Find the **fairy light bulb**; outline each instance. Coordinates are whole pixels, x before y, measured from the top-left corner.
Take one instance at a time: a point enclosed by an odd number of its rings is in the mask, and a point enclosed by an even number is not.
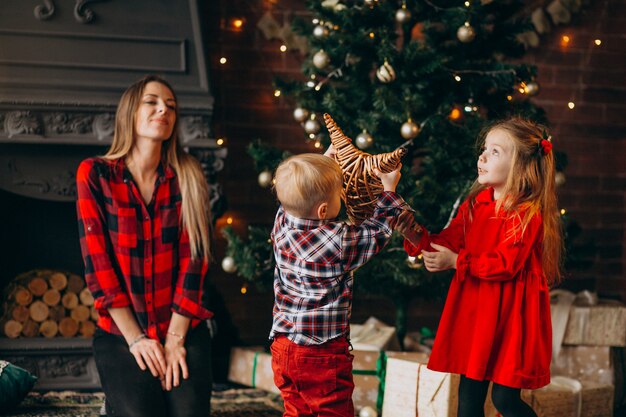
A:
[[[244,23],[243,19],[239,18],[235,18],[231,20],[231,26],[236,30],[241,30],[244,24]]]
[[[225,141],[223,138],[219,138],[216,140],[216,144],[219,146],[220,146],[224,145]]]
[[[567,105],[569,109],[574,109],[575,107],[575,103],[570,101],[569,103],[568,101],[568,105]]]
[[[571,40],[570,36],[566,35],[563,35],[561,38],[561,46],[565,47],[568,46]]]
[[[226,222],[228,225],[232,225],[233,223],[233,219],[230,215],[226,220]]]
[[[562,216],[566,214],[566,210],[565,209],[561,209],[560,212],[560,213]]]
[[[243,285],[242,286],[240,290],[241,294],[244,295],[247,293],[247,285],[245,284]]]
[[[461,81],[461,77],[459,75],[455,75],[454,78],[457,82],[460,82]]]
[[[280,46],[280,51],[282,52],[286,52],[287,50],[287,46],[283,44],[283,45]]]
[[[594,42],[596,46],[600,46],[602,42],[600,39],[595,39]]]
[[[375,35],[374,32],[370,32],[369,35],[370,39],[374,39]]]
[[[449,116],[451,120],[457,120],[461,117],[462,113],[458,108],[453,108]]]
[[[227,58],[225,57],[221,57],[219,61],[222,65],[227,63]]]
[[[508,101],[512,101],[513,97],[511,95],[507,95],[507,99]]]
[[[280,97],[281,93],[281,90],[277,89],[274,92],[274,96],[276,97]]]

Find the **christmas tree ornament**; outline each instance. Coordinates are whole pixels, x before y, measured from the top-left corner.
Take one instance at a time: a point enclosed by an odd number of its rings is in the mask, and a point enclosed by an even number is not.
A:
[[[557,171],[555,175],[555,185],[558,186],[562,186],[566,181],[566,177],[564,173],[560,171]]]
[[[309,111],[301,107],[298,107],[294,109],[293,115],[294,119],[298,122],[302,122],[307,119],[309,115]]]
[[[412,256],[408,256],[405,262],[406,262],[407,266],[412,269],[420,269],[423,267],[423,263],[421,259],[421,256],[416,257]]]
[[[313,30],[313,36],[320,39],[325,37],[328,36],[329,32],[328,28],[322,25],[316,25]]]
[[[529,96],[534,96],[538,94],[540,89],[539,84],[535,81],[530,81],[529,83],[525,84],[524,88],[524,92]]]
[[[376,75],[379,80],[384,83],[388,83],[396,79],[396,75],[395,71],[391,65],[385,60],[384,64],[380,66],[376,72]]]
[[[377,411],[373,408],[369,406],[364,406],[359,412],[359,417],[378,417],[378,415]]]
[[[269,170],[264,170],[259,174],[258,178],[258,182],[261,187],[265,188],[269,187],[272,183],[273,177],[272,179],[272,174]]]
[[[418,125],[415,123],[409,118],[406,122],[402,124],[400,132],[403,138],[408,139],[406,140],[415,138],[418,134],[420,130]]]
[[[377,199],[383,190],[382,182],[374,172],[376,169],[383,173],[391,172],[397,168],[401,159],[408,151],[404,148],[399,148],[392,152],[375,155],[369,154],[358,149],[352,144],[352,140],[344,134],[329,114],[324,114],[324,119],[329,132],[331,141],[337,151],[336,158],[342,170],[344,183],[344,193],[343,198],[346,205],[346,212],[349,218],[353,223],[358,224],[371,216],[375,208]]]
[[[360,149],[366,149],[370,147],[373,143],[374,141],[372,136],[365,130],[364,130],[356,137],[355,142],[356,146]]]
[[[459,27],[457,31],[457,37],[460,41],[464,43],[468,43],[474,40],[475,36],[476,36],[474,28],[471,26],[469,22],[465,22],[465,24]]]
[[[225,256],[227,257],[224,257],[221,263],[222,268],[225,272],[230,273],[234,273],[237,269],[237,267],[233,258],[229,256]]]
[[[313,59],[313,63],[316,68],[321,69],[325,68],[330,62],[330,58],[327,53],[323,50],[320,50],[314,54]]]
[[[406,8],[406,4],[407,3],[403,2],[402,7],[396,11],[395,18],[395,19],[398,23],[403,24],[409,22],[411,18],[411,14],[409,10]]]
[[[314,118],[314,114],[313,116],[307,120],[304,125],[304,129],[306,133],[314,135],[318,133],[321,127],[319,121]]]

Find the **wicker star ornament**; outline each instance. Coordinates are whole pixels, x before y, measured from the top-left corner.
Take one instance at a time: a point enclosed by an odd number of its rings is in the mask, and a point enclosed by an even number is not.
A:
[[[348,217],[353,223],[358,224],[371,216],[375,208],[377,198],[383,191],[383,184],[373,171],[377,169],[384,174],[397,169],[401,159],[407,152],[405,148],[400,148],[388,153],[372,155],[360,150],[353,145],[351,139],[345,135],[329,114],[325,113],[324,118],[329,133],[331,141],[337,151],[336,158],[342,170],[344,185],[344,200]]]

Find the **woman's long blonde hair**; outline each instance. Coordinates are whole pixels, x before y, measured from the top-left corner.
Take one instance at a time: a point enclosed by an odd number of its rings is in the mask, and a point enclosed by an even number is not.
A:
[[[176,118],[171,137],[163,143],[161,151],[162,161],[173,168],[177,176],[182,198],[182,224],[189,236],[192,258],[204,258],[211,261],[210,229],[211,225],[208,187],[200,165],[196,159],[184,151],[178,139],[178,126],[179,114],[176,106]],[[103,158],[110,160],[124,158],[130,153],[135,141],[135,124],[136,114],[146,85],[151,82],[157,82],[167,87],[176,99],[174,91],[170,84],[160,77],[155,75],[148,75],[133,84],[123,93],[116,111],[115,129],[113,141],[111,146]]]
[[[482,146],[488,133],[493,130],[499,129],[507,133],[514,143],[514,152],[507,182],[502,194],[505,197],[497,202],[496,211],[502,210],[510,215],[519,215],[518,209],[523,208],[524,216],[521,220],[519,230],[522,234],[533,216],[540,212],[543,226],[542,253],[542,267],[549,284],[554,285],[561,281],[563,247],[562,230],[557,203],[555,184],[555,164],[553,152],[544,153],[541,148],[541,142],[544,137],[545,128],[531,121],[517,117],[513,117],[496,123],[483,130],[480,139]],[[474,204],[476,196],[487,187],[475,181],[469,193],[470,203]]]

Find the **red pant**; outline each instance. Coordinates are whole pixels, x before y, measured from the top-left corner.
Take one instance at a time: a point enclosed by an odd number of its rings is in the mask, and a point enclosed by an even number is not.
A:
[[[272,357],[272,367],[274,374],[274,382],[281,392],[284,402],[285,411],[282,417],[354,417],[354,409],[352,397],[354,386],[352,374],[352,366],[353,356],[349,351],[349,344],[345,338],[334,339],[322,345],[312,346],[302,346],[294,343],[284,336],[277,336],[271,345]]]

